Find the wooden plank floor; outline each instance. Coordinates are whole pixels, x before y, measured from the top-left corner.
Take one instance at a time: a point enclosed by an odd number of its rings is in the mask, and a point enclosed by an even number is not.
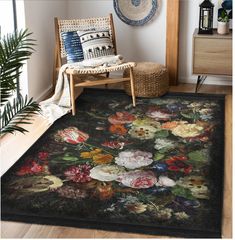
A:
[[[15,222],[1,221],[1,237],[4,238],[157,238],[165,238],[167,237],[148,235],[114,232],[97,230],[83,229],[69,227],[53,226],[19,223]],[[203,85],[199,93],[227,94],[226,99],[225,119],[226,124],[225,129],[225,174],[224,197],[223,220],[223,238],[232,238],[232,130],[232,90],[231,86],[221,86]],[[14,162],[14,160],[19,158],[36,140],[39,136],[43,134],[48,127],[45,123],[45,119],[39,116],[32,125],[27,126],[30,132],[26,135],[17,134],[16,136],[5,136],[1,141],[1,155],[10,162]],[[171,87],[170,92],[194,92],[195,86],[194,84],[181,84],[177,86]],[[10,151],[9,152],[10,146],[13,146],[15,140],[18,145],[14,152]]]

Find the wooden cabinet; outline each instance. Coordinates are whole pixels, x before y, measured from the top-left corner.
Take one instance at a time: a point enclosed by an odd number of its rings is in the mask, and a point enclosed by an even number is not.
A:
[[[207,75],[223,75],[232,76],[232,32],[226,35],[219,35],[215,29],[212,35],[208,35],[198,34],[198,29],[195,29],[193,36],[193,74],[199,75],[198,78],[197,89],[200,82],[200,80],[204,78],[204,81]]]

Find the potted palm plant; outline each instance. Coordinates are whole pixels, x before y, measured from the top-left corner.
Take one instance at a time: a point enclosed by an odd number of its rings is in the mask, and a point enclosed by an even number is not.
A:
[[[30,124],[32,120],[32,116],[39,113],[40,109],[39,104],[32,99],[28,99],[28,96],[23,97],[19,92],[16,94],[17,85],[17,81],[21,73],[22,67],[27,59],[31,56],[34,51],[33,47],[35,40],[28,37],[33,33],[29,33],[28,30],[23,30],[19,31],[15,31],[14,33],[1,37],[1,33],[0,36],[0,92],[1,99],[0,104],[0,137],[8,133],[13,133],[16,131],[23,133],[28,131],[21,125],[26,124]]]
[[[231,18],[232,20],[232,0],[224,0],[221,5],[221,8],[219,8],[218,13],[218,25],[217,30],[218,34],[228,34],[229,32],[229,22]]]

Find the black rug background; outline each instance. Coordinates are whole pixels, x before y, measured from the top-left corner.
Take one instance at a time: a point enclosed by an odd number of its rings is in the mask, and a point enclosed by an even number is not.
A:
[[[172,93],[165,96],[171,98],[178,96],[190,99],[207,99],[220,101],[221,105],[221,128],[216,129],[217,138],[215,138],[213,156],[211,157],[215,160],[215,164],[211,166],[210,173],[211,171],[211,180],[217,188],[214,193],[213,208],[218,210],[214,216],[214,217],[210,215],[210,219],[203,219],[204,229],[190,229],[181,225],[175,227],[165,226],[163,225],[158,227],[154,226],[137,225],[129,223],[113,222],[106,221],[102,219],[98,222],[92,219],[86,220],[82,218],[68,217],[64,218],[58,217],[58,215],[51,212],[46,216],[44,214],[22,211],[17,208],[17,205],[8,204],[7,202],[2,202],[2,220],[18,221],[23,222],[43,224],[54,225],[72,226],[86,228],[95,228],[107,230],[131,232],[161,235],[169,235],[181,237],[221,237],[222,205],[223,192],[224,152],[224,95],[192,94],[184,94]],[[120,96],[123,98],[127,99],[131,102],[131,98],[121,91],[113,90],[112,91],[108,90],[86,89],[82,95],[77,100],[76,106],[77,108],[77,114],[73,117],[69,114],[56,121],[19,160],[17,163],[8,170],[1,179],[2,183],[6,182],[12,170],[16,169],[21,159],[24,159],[27,155],[31,154],[39,149],[41,145],[46,144],[48,140],[47,138],[49,133],[54,132],[58,129],[65,128],[69,126],[78,124],[80,120],[76,122],[77,116],[82,117],[81,113],[87,110],[83,108],[94,101],[97,97],[97,102],[103,102],[105,106],[110,99]],[[90,135],[92,131],[90,123],[91,119],[85,118],[84,120],[88,125],[82,130]],[[217,226],[211,231],[211,226],[212,226]]]

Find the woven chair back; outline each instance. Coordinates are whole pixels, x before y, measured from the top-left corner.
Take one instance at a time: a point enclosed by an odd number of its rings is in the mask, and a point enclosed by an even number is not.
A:
[[[116,55],[116,46],[114,29],[113,24],[112,15],[110,14],[109,16],[105,17],[89,18],[83,19],[63,20],[56,19],[57,28],[58,32],[56,33],[60,36],[56,36],[59,38],[60,52],[61,59],[62,58],[66,57],[65,47],[63,42],[62,39],[61,33],[64,32],[76,31],[97,30],[109,30],[110,34],[110,38],[114,46],[115,52]]]

